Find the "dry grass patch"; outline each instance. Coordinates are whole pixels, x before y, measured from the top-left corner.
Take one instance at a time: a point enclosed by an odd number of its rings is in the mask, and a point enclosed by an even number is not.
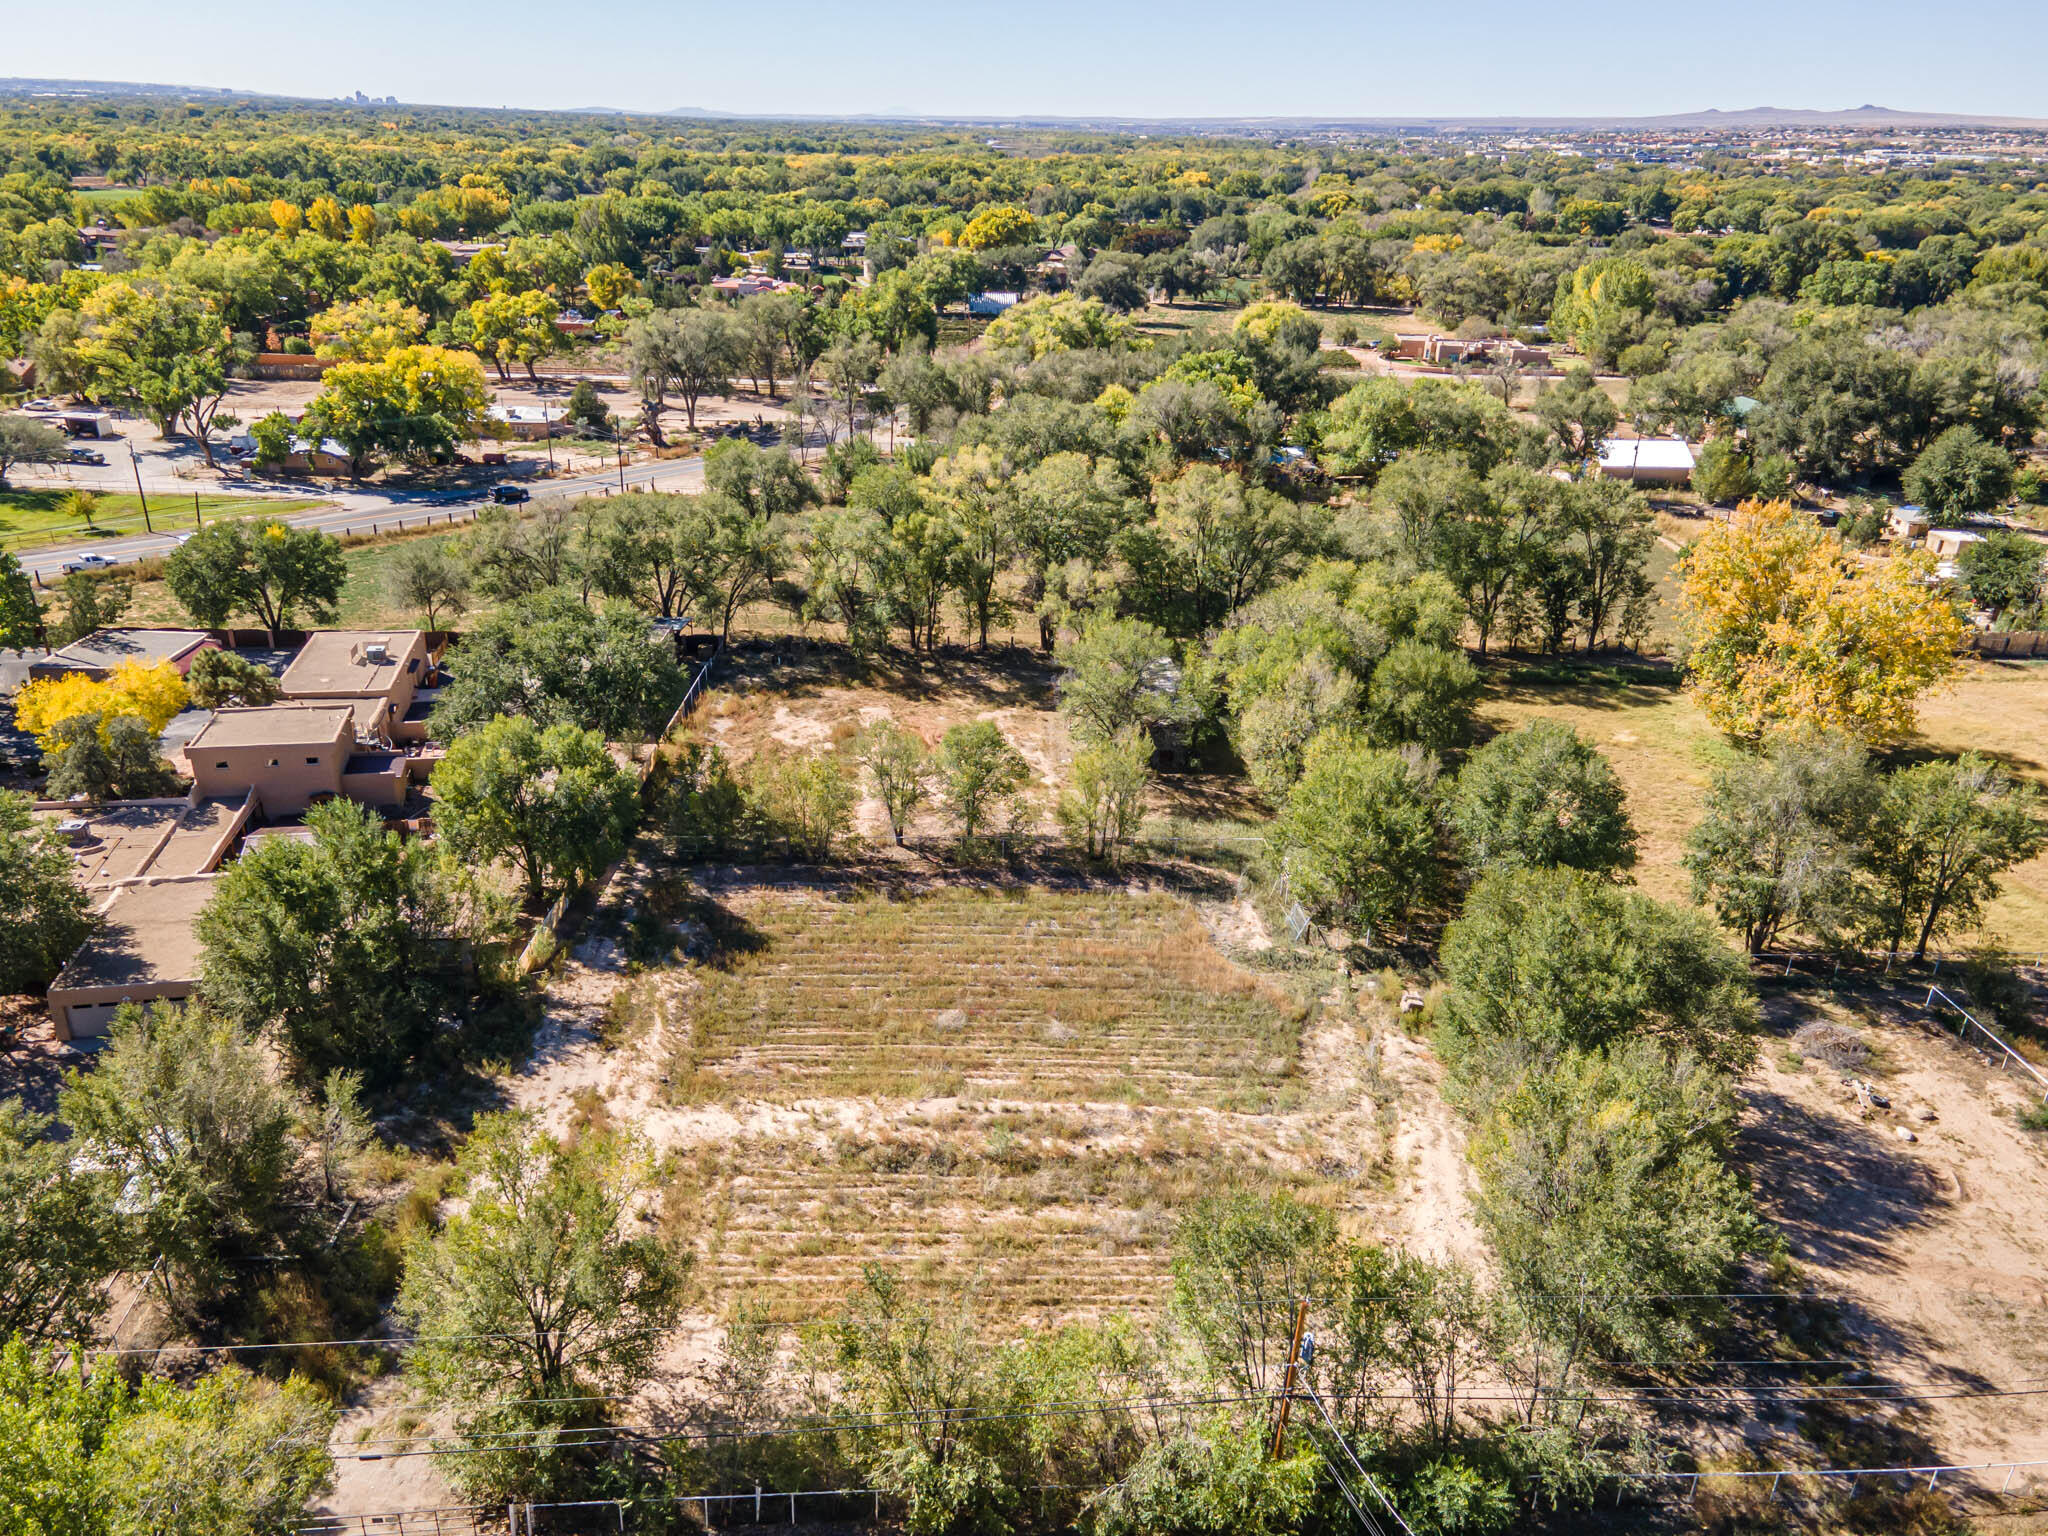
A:
[[[1513,666],[1502,664],[1489,673],[1479,712],[1484,727],[1505,732],[1543,716],[1567,722],[1607,756],[1628,791],[1630,813],[1641,836],[1635,877],[1645,893],[1666,900],[1690,900],[1690,880],[1680,863],[1687,835],[1698,820],[1714,768],[1734,753],[1684,690],[1673,686],[1517,683]],[[2028,664],[1965,663],[1953,687],[1923,701],[1914,751],[1947,756],[1970,749],[1993,754],[2013,771],[2048,787],[2048,669]],[[2048,949],[2048,856],[2024,864],[2006,876],[2001,896],[1987,908],[1983,932],[1998,935],[2027,958]]]
[[[1207,1106],[1252,1112],[1285,1108],[1297,1095],[1297,1058],[1305,1007],[1273,983],[1234,966],[1216,951],[1193,907],[1172,897],[1124,893],[983,892],[970,889],[909,900],[770,899],[738,914],[755,929],[750,949],[704,977],[670,1064],[671,1094],[681,1103],[742,1096],[779,1102],[842,1095],[961,1096]]]
[[[1216,1142],[1224,1129],[1200,1112],[1044,1109],[1024,1105],[905,1105],[883,1125],[822,1127],[815,1138],[750,1137],[698,1146],[672,1159],[667,1209],[676,1229],[695,1238],[705,1281],[715,1294],[755,1291],[787,1322],[825,1315],[841,1302],[868,1263],[885,1263],[925,1286],[970,1287],[990,1314],[1029,1317],[1092,1315],[1157,1307],[1164,1294],[1176,1213],[1199,1195],[1223,1186],[1290,1187],[1310,1198],[1341,1202],[1350,1192],[1292,1158]]]

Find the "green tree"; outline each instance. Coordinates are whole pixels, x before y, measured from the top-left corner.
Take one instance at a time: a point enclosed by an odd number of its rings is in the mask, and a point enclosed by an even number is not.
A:
[[[670,647],[650,644],[645,617],[627,608],[591,609],[569,592],[554,590],[513,601],[477,624],[462,643],[462,663],[453,682],[442,690],[430,723],[437,740],[453,741],[501,715],[524,716],[542,728],[560,722],[599,732],[609,740],[644,739],[659,731],[677,706],[687,684]]]
[[[853,779],[839,753],[828,751],[814,753],[771,751],[758,754],[748,765],[750,782],[768,822],[786,838],[792,856],[818,864],[830,859],[834,846],[849,832],[859,796]]]
[[[456,1161],[465,1206],[437,1234],[417,1236],[407,1250],[397,1310],[419,1338],[406,1359],[410,1378],[455,1412],[459,1434],[512,1440],[522,1448],[446,1458],[447,1471],[475,1496],[547,1490],[575,1458],[555,1441],[564,1430],[603,1421],[590,1394],[632,1392],[647,1380],[681,1313],[689,1256],[639,1224],[640,1203],[654,1190],[655,1168],[645,1147],[626,1136],[585,1134],[566,1143],[538,1130],[521,1115],[481,1115]]]
[[[1965,547],[1957,560],[1974,602],[1998,615],[2037,616],[2042,604],[2044,580],[2044,548],[2041,542],[2016,529],[1997,529]]]
[[[533,363],[562,347],[562,336],[554,324],[560,306],[544,292],[531,291],[523,293],[497,292],[474,301],[456,317],[455,335],[496,367],[501,382],[509,381],[509,366],[516,361],[524,367],[531,381],[534,377]]]
[[[202,709],[217,709],[228,706],[253,707],[274,704],[281,696],[277,675],[231,650],[207,647],[195,657],[186,675],[186,683],[192,704]]]
[[[166,796],[176,789],[180,779],[161,754],[158,735],[140,717],[123,714],[109,719],[96,711],[57,722],[43,754],[46,793],[57,800],[82,797],[95,803],[111,799],[139,799]]]
[[[309,1502],[331,1487],[332,1459],[327,1447],[338,1412],[317,1391],[296,1377],[276,1386],[229,1365],[189,1388],[157,1376],[130,1388],[114,1365],[57,1365],[35,1358],[22,1339],[0,1348],[0,1487],[7,1489],[11,1528],[30,1536],[267,1536],[294,1528]]]
[[[0,906],[10,917],[0,928],[0,995],[41,991],[92,929],[91,900],[78,882],[71,853],[50,824],[34,817],[28,796],[0,790]]]
[[[213,462],[210,428],[233,420],[219,415],[237,349],[212,299],[195,288],[151,277],[107,283],[94,291],[79,309],[84,328],[76,351],[90,378],[88,392],[98,399],[127,401],[150,417],[166,437],[186,420],[210,466]]]
[[[1468,868],[1481,872],[1502,867],[1571,868],[1609,875],[1632,867],[1636,859],[1636,833],[1627,811],[1625,790],[1607,760],[1568,724],[1539,718],[1515,732],[1498,736],[1470,756],[1459,773],[1448,807],[1449,819],[1462,844]]]
[[[449,546],[429,540],[404,545],[393,562],[388,578],[390,595],[399,606],[417,615],[428,630],[439,629],[443,618],[452,618],[466,611],[471,589],[469,572]]]
[[[634,321],[625,334],[629,371],[643,397],[660,403],[672,391],[682,398],[689,430],[696,431],[696,411],[703,396],[730,393],[734,369],[740,361],[740,349],[731,318],[719,309],[690,308],[658,311]]]
[[[864,727],[852,744],[855,758],[866,771],[885,810],[896,844],[901,847],[908,822],[930,798],[934,767],[930,753],[921,738],[891,720],[879,719]]]
[[[1701,819],[1688,836],[1684,863],[1692,876],[1694,901],[1711,906],[1724,925],[1740,933],[1750,953],[1761,953],[1789,927],[1830,939],[1847,925],[1858,907],[1855,869],[1881,787],[1858,746],[1848,741],[1794,737],[1771,742],[1763,756],[1743,759],[1714,773]]]
[[[62,583],[65,613],[52,638],[60,644],[68,644],[117,623],[132,599],[133,586],[130,581],[105,572],[75,571],[64,576]]]
[[[269,838],[227,867],[194,927],[201,946],[202,993],[210,1009],[250,1031],[273,1029],[292,1073],[312,1086],[337,1067],[360,1071],[379,1085],[396,1080],[419,1055],[458,996],[444,957],[447,941],[458,936],[451,900],[426,845],[405,842],[365,808],[339,799],[307,811],[311,842]]]
[[[1387,745],[1413,745],[1438,753],[1462,741],[1470,725],[1471,705],[1479,690],[1478,673],[1462,652],[1430,645],[1412,638],[1396,642],[1372,670],[1369,707],[1373,738]]]
[[[16,466],[61,463],[66,455],[66,442],[62,433],[47,424],[24,416],[0,414],[0,490],[7,489],[7,475]]]
[[[325,372],[321,391],[308,406],[301,426],[311,439],[333,438],[349,450],[352,474],[359,474],[375,455],[391,455],[410,463],[447,462],[462,442],[475,437],[482,427],[488,396],[481,367],[466,353],[433,346],[400,347],[378,362],[343,363]]]
[[[21,1336],[36,1341],[69,1340],[83,1342],[93,1336],[107,1305],[101,1283],[117,1268],[122,1257],[99,1183],[75,1167],[70,1149],[49,1135],[52,1121],[16,1100],[0,1101],[0,1336]]]
[[[1519,1073],[1502,1085],[1474,1136],[1471,1153],[1478,1184],[1475,1211],[1497,1255],[1499,1282],[1518,1333],[1528,1340],[1515,1368],[1531,1420],[1584,1412],[1575,1384],[1600,1359],[1663,1360],[1702,1348],[1721,1309],[1710,1300],[1667,1300],[1721,1292],[1736,1264],[1766,1244],[1766,1231],[1727,1155],[1734,1139],[1737,1105],[1726,1078],[1691,1056],[1637,1038],[1604,1051],[1564,1050],[1541,1069]]]
[[[1972,514],[1985,512],[2002,501],[2011,493],[2013,466],[2011,455],[1998,445],[1985,441],[1972,427],[1954,425],[1933,439],[1905,472],[1903,486],[1907,496],[1925,508],[1937,526],[1959,526]]]
[[[1128,728],[1190,723],[1198,710],[1185,689],[1172,644],[1160,629],[1142,620],[1104,617],[1094,619],[1061,651],[1060,706],[1071,722],[1076,736],[1085,740],[1110,740]]]
[[[603,870],[622,851],[639,819],[639,790],[633,775],[613,761],[600,734],[564,722],[542,728],[524,717],[500,717],[456,740],[432,775],[439,833],[456,856],[479,863],[509,857],[523,880],[528,904],[538,909],[551,887],[565,890]]]
[[[1473,888],[1461,916],[1445,932],[1440,958],[1450,990],[1445,1007],[1451,1054],[1484,1063],[1487,1052],[1503,1047],[1542,1066],[1571,1050],[1601,1050],[1623,1039],[1651,1038],[1715,1064],[1736,1067],[1750,1059],[1756,1014],[1745,961],[1724,943],[1706,914],[1653,901],[1580,869],[1508,867],[1489,873]]]
[[[1057,801],[1056,816],[1070,837],[1080,843],[1089,858],[1114,858],[1122,847],[1135,837],[1143,818],[1143,799],[1151,781],[1152,742],[1148,733],[1136,726],[1126,726],[1110,737],[1084,744],[1075,756],[1070,783]]]
[[[963,845],[973,845],[1001,808],[1030,780],[1029,763],[1008,741],[993,720],[953,725],[943,736],[936,754],[936,765],[946,803],[958,825]]]
[[[1757,490],[1754,468],[1749,455],[1731,438],[1717,437],[1703,444],[1698,453],[1691,479],[1692,489],[1708,501],[1720,505],[1732,505],[1753,496]]]
[[[1312,910],[1376,936],[1403,923],[1412,912],[1430,904],[1442,887],[1443,861],[1435,789],[1424,774],[1399,753],[1366,747],[1340,737],[1310,745],[1305,772],[1286,800],[1276,826],[1277,843],[1285,850],[1294,892]]]
[[[26,650],[38,643],[43,622],[41,605],[36,597],[33,584],[12,552],[0,551],[0,649]]]
[[[271,633],[292,627],[301,614],[318,622],[333,622],[347,571],[339,540],[318,530],[294,528],[276,517],[242,520],[219,520],[196,533],[167,558],[165,583],[195,621],[208,628],[224,627],[235,614],[248,614]]]
[[[2000,875],[2039,852],[2048,833],[2037,814],[2038,791],[1976,753],[1966,753],[1954,761],[1934,761],[1891,774],[1878,801],[1860,859],[1867,887],[1863,930],[1894,957],[1911,940],[1915,964],[1923,960],[1933,939],[1971,926],[1998,889]]]
[[[68,1072],[60,1097],[60,1118],[72,1129],[79,1152],[102,1170],[108,1207],[119,1196],[138,1251],[162,1258],[156,1277],[174,1312],[193,1319],[206,1317],[246,1276],[233,1262],[251,1253],[270,1252],[295,1226],[298,1103],[271,1075],[263,1048],[232,1021],[186,1006],[121,1007],[90,1070]]]
[[[1582,365],[1569,368],[1561,381],[1540,390],[1535,400],[1535,413],[1554,443],[1558,456],[1570,463],[1582,463],[1598,456],[1600,443],[1612,433],[1620,421],[1620,411],[1596,381],[1591,368]]]

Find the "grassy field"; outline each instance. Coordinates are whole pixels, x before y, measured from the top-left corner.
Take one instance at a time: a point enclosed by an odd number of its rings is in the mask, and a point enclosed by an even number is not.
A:
[[[953,890],[899,901],[762,891],[734,904],[727,960],[686,972],[652,972],[613,1002],[612,1016],[631,1028],[665,1017],[667,1116],[696,1127],[666,1152],[665,1220],[697,1250],[714,1294],[756,1293],[785,1321],[827,1314],[868,1262],[886,1262],[917,1283],[969,1284],[990,1312],[1021,1318],[1157,1307],[1178,1212],[1220,1187],[1283,1185],[1335,1206],[1365,1209],[1384,1192],[1386,1125],[1358,1105],[1355,1077],[1333,1086],[1320,1065],[1349,1047],[1303,1048],[1311,1010],[1279,979],[1240,968],[1216,948],[1193,905],[1164,893]]]
[[[0,548],[16,550],[145,532],[142,504],[135,495],[101,495],[91,525],[58,509],[68,492],[50,489],[0,491]],[[297,512],[324,504],[319,498],[265,498],[201,493],[196,504],[197,514],[205,519]],[[150,524],[159,532],[190,530],[195,526],[195,504],[192,494],[163,494],[150,499]]]
[[[688,1103],[739,1093],[784,1102],[827,1095],[961,1096],[1208,1106],[1242,1112],[1267,1112],[1290,1103],[1303,1009],[1277,987],[1234,966],[1215,950],[1193,909],[1171,896],[950,892],[910,901],[775,902],[754,917],[753,950],[707,976],[670,1074],[675,1097]]]
[[[1689,879],[1679,862],[1714,768],[1733,759],[1733,752],[1685,692],[1676,686],[1532,683],[1519,681],[1513,663],[1490,667],[1479,717],[1492,730],[1514,729],[1531,718],[1547,716],[1568,722],[1609,758],[1628,790],[1630,810],[1641,836],[1636,879],[1646,893],[1669,900],[1690,900]],[[1922,702],[1919,736],[1907,746],[1910,753],[1950,755],[1971,749],[1996,755],[2012,770],[2048,787],[2048,668],[2036,664],[1972,662],[1964,664],[1953,687]],[[2048,858],[2039,858],[2010,873],[2000,898],[1987,909],[1984,932],[2027,954],[2048,949]]]
[[[369,629],[414,626],[422,620],[420,614],[397,605],[390,595],[390,569],[402,550],[423,540],[443,545],[462,538],[460,531],[410,535],[344,546],[343,557],[348,573],[340,600],[337,624],[341,627]],[[189,621],[162,580],[137,581],[126,620],[131,623],[176,625]],[[464,620],[473,623],[477,613],[473,610]]]

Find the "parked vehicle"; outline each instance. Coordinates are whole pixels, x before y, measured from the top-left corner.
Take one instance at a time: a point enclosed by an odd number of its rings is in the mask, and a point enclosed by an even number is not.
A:
[[[87,465],[104,466],[108,462],[104,453],[97,450],[78,448],[73,448],[68,451],[67,462],[74,465]]]

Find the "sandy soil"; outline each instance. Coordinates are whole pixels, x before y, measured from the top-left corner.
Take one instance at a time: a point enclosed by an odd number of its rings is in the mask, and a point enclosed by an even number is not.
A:
[[[1903,1015],[1865,1035],[1880,1051],[1866,1078],[1890,1104],[1866,1106],[1841,1073],[1813,1059],[1793,1069],[1781,1043],[1770,1047],[1742,1089],[1747,1105],[1742,1143],[1765,1213],[1779,1225],[1809,1287],[1843,1294],[1842,1320],[1875,1379],[1923,1384],[1931,1391],[2021,1390],[2048,1384],[2048,1235],[2040,1216],[2048,1206],[2048,1136],[2021,1128],[2014,1112],[2031,1102],[2012,1078],[1991,1070],[1980,1055],[1921,1021]],[[1932,1401],[1914,1413],[1911,1423],[1950,1462],[2048,1459],[2048,1416],[2032,1397]],[[1772,1011],[1789,1025],[1813,1016],[1811,1009],[1782,1002]]]

